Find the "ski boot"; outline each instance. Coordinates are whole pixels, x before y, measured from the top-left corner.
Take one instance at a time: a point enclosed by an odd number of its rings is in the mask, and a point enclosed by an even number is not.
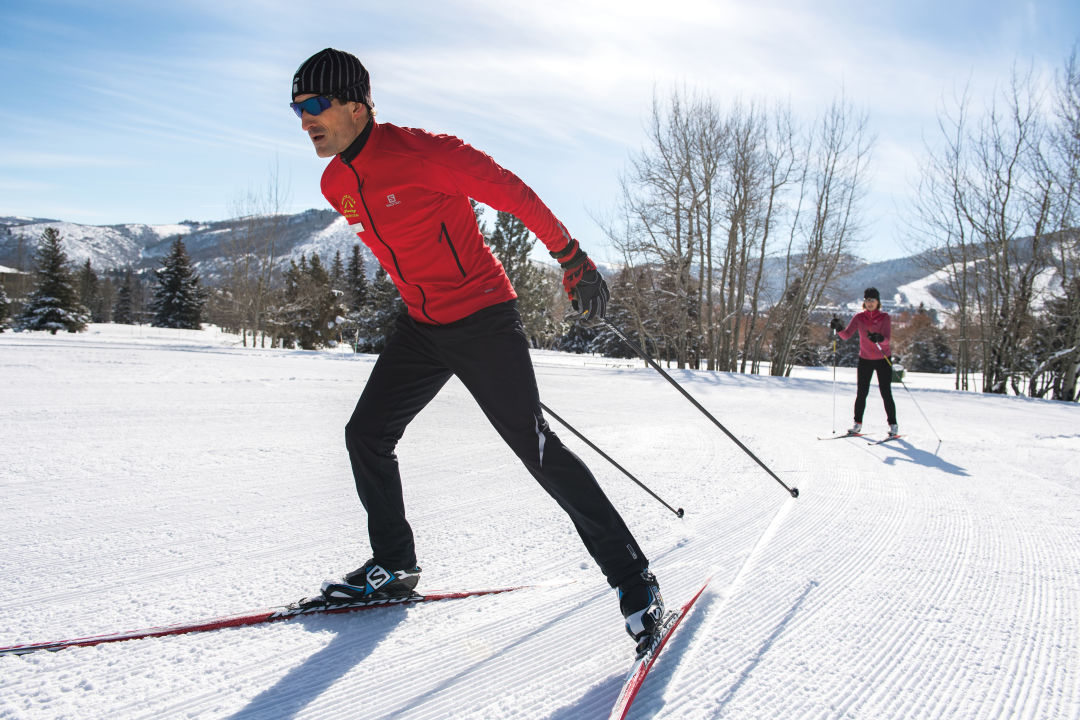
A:
[[[625,619],[627,633],[637,642],[637,653],[643,652],[654,639],[654,634],[665,616],[665,608],[656,577],[646,568],[620,584],[617,590],[620,603],[620,609]]]

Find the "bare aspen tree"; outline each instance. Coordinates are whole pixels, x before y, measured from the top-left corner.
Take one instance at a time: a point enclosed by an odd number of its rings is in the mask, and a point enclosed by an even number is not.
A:
[[[230,236],[227,245],[224,281],[231,304],[231,316],[236,322],[245,347],[250,334],[252,346],[256,346],[259,335],[265,348],[268,326],[266,313],[273,300],[274,273],[280,260],[287,218],[284,212],[287,205],[287,190],[282,186],[276,165],[271,171],[266,186],[260,191],[250,189],[237,201],[234,214],[242,219],[242,223]]]
[[[1036,325],[1035,308],[1039,303],[1040,278],[1067,222],[1059,167],[1045,115],[1044,86],[1032,71],[1022,74],[1014,73],[1007,88],[996,92],[982,116],[972,119],[967,92],[960,99],[956,111],[939,120],[944,140],[940,148],[932,151],[924,173],[918,206],[924,238],[940,243],[940,252],[946,261],[959,329],[961,363],[977,365],[982,374],[982,391],[994,393],[1023,393],[1034,370],[1032,341]],[[971,359],[967,346],[974,343],[978,348]]]
[[[771,248],[772,231],[781,208],[780,195],[791,179],[795,161],[790,111],[777,105],[772,122],[760,104],[735,102],[725,119],[726,135],[724,173],[719,186],[725,244],[722,248],[721,285],[724,291],[720,297],[718,309],[718,369],[745,372],[749,361],[752,371],[757,372],[756,360],[765,333],[756,326],[762,307],[762,286],[765,260]]]
[[[752,374],[760,373],[760,359],[763,355],[763,347],[767,337],[767,324],[759,321],[763,307],[762,289],[765,276],[765,262],[772,238],[772,230],[777,224],[783,212],[782,195],[797,173],[798,161],[796,152],[795,127],[790,108],[777,105],[774,110],[774,115],[763,138],[762,158],[765,182],[759,215],[760,238],[756,246],[756,255],[748,266],[747,271],[752,280],[749,293],[749,312],[742,352],[740,371],[746,373],[748,361]]]
[[[863,195],[872,139],[867,135],[867,115],[858,113],[842,98],[834,101],[816,125],[805,147],[806,164],[800,178],[800,196],[790,232],[786,253],[784,294],[780,302],[772,311],[775,316],[771,356],[771,374],[777,376],[789,374],[805,344],[809,311],[820,303],[830,283],[837,274],[846,255],[855,246],[859,227],[858,203]]]
[[[607,232],[621,252],[629,268],[650,266],[655,278],[651,307],[653,315],[647,323],[643,317],[637,329],[644,343],[656,347],[665,359],[675,359],[680,368],[685,367],[691,354],[694,320],[698,299],[691,274],[692,264],[695,259],[697,197],[692,176],[690,131],[691,113],[686,101],[679,93],[673,93],[668,108],[662,108],[658,99],[654,98],[652,113],[647,131],[648,146],[632,160],[628,175],[621,179],[623,212],[626,225],[618,232]]]

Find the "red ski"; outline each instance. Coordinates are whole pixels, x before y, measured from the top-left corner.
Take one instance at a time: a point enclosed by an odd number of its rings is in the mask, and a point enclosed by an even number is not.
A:
[[[503,593],[535,586],[517,586],[470,591],[431,593],[423,595],[417,593],[400,598],[369,600],[340,604],[304,607],[299,603],[247,613],[222,616],[188,623],[182,623],[80,638],[0,647],[0,655],[20,655],[42,650],[55,651],[71,647],[90,646],[113,642],[198,632],[268,623],[306,615],[346,613],[392,605],[412,604]]]
[[[636,659],[623,685],[619,696],[609,716],[609,720],[623,720],[629,711],[631,705],[662,649],[704,591],[711,580],[711,575],[697,591],[681,608],[666,615],[654,637],[652,642]]]

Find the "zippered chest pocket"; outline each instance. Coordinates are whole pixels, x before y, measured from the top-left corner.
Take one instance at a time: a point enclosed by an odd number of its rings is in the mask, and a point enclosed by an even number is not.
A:
[[[466,273],[453,242],[445,222],[441,222],[439,241],[439,245],[445,244],[453,258],[455,264],[463,279],[466,277]]]

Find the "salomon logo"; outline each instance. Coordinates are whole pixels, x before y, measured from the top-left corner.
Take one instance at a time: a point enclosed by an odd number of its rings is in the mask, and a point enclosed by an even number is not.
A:
[[[394,578],[381,566],[375,565],[368,573],[366,577],[368,583],[372,591],[376,590]]]

